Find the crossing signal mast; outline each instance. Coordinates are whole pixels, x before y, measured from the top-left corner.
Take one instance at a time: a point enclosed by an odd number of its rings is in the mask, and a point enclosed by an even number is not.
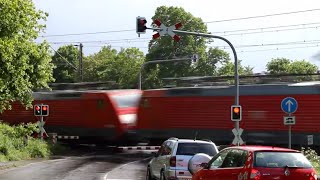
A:
[[[146,27],[146,23],[147,23],[146,19],[144,17],[140,17],[138,16],[136,21],[137,25],[137,29],[136,31],[140,38],[140,34],[146,32],[146,29],[150,29],[156,31],[157,33],[153,35],[153,39],[156,39],[162,36],[168,35],[172,37],[175,41],[179,41],[181,39],[180,38],[176,33],[180,34],[191,35],[209,38],[214,38],[222,40],[227,43],[230,47],[234,56],[234,72],[235,94],[235,100],[234,104],[231,108],[231,120],[235,122],[235,127],[234,131],[235,139],[233,143],[238,145],[243,143],[243,142],[240,137],[243,130],[239,127],[239,122],[241,121],[242,117],[242,112],[241,107],[239,103],[239,81],[238,64],[238,60],[236,51],[234,47],[230,41],[223,37],[211,34],[196,32],[192,32],[188,31],[178,30],[183,25],[180,23],[176,24],[172,26],[168,27],[164,25],[158,20],[154,20],[154,24],[155,24],[159,27],[157,28],[150,28]],[[141,81],[141,74],[140,76],[140,83]],[[140,90],[141,88],[141,82],[140,84]]]
[[[159,19],[154,20],[154,24],[155,24],[159,27],[157,28],[148,28],[146,25],[147,21],[145,17],[141,17],[139,16],[137,17],[136,18],[136,32],[138,35],[139,38],[140,36],[140,34],[144,34],[146,33],[146,29],[151,29],[157,31],[157,33],[153,35],[153,39],[156,39],[160,37],[161,36],[169,35],[170,36],[176,41],[180,41],[181,38],[173,32],[176,30],[182,27],[182,23],[178,23],[172,26],[168,27],[161,23]]]
[[[45,124],[44,120],[44,116],[49,116],[49,105],[39,104],[35,105],[34,106],[34,116],[40,116],[40,122],[38,122],[40,130],[40,135],[42,140],[43,138],[43,134],[47,132],[45,131],[44,127],[44,123]]]

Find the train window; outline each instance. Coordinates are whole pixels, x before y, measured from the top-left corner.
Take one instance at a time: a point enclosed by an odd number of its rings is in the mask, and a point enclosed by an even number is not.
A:
[[[141,96],[141,94],[129,94],[127,95],[117,95],[111,96],[114,101],[116,102],[117,106],[121,108],[132,107],[137,107]]]

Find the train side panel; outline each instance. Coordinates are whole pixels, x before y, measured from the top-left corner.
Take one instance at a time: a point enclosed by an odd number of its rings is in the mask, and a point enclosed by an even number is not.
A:
[[[234,137],[231,131],[234,127],[234,122],[231,121],[230,114],[230,106],[234,104],[234,96],[224,96],[225,89],[218,91],[219,95],[207,93],[211,90],[205,89],[206,95],[198,95],[194,89],[192,93],[186,91],[177,95],[168,95],[165,93],[159,96],[151,95],[160,90],[150,90],[145,92],[140,103],[140,108],[138,112],[138,128],[139,134],[152,140],[164,139],[173,136],[181,138],[208,138],[220,143],[231,143]],[[265,92],[256,93],[256,95],[248,95],[248,93],[240,96],[240,103],[243,108],[243,117],[240,125],[244,130],[242,137],[249,144],[286,144],[288,140],[288,127],[283,124],[283,116],[287,116],[281,109],[280,104],[283,98],[289,95],[278,94],[278,89],[274,89],[275,92],[269,93],[269,95],[261,95]],[[300,93],[294,94],[295,90],[291,88],[290,96],[296,98],[299,104],[297,113],[295,113],[297,124],[292,127],[293,144],[304,145],[307,143],[307,135],[312,134],[315,136],[315,143],[320,144],[319,140],[320,124],[317,120],[320,114],[316,105],[320,99],[320,95],[316,94],[318,90],[305,89],[310,92],[315,92],[314,94]],[[212,90],[217,92],[217,88]],[[146,107],[144,102],[148,102]]]

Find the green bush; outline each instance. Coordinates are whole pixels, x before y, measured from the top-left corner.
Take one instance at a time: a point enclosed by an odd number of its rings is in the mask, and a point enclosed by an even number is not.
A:
[[[315,150],[314,150],[309,147],[306,148],[302,147],[301,151],[312,164],[315,168],[318,174],[319,172],[320,174],[320,159],[318,155]]]
[[[34,123],[22,124],[11,126],[5,123],[0,123],[0,162],[20,160],[35,158],[45,158],[49,157],[53,152],[62,148],[58,145],[50,145],[47,142],[31,137],[32,134],[36,132],[37,133],[39,132],[38,125]],[[28,143],[25,142],[24,139],[27,135],[28,139]]]

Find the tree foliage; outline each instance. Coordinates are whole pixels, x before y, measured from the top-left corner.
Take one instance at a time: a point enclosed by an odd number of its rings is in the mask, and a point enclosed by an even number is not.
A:
[[[84,81],[116,81],[119,85],[120,88],[137,88],[138,76],[141,66],[144,61],[145,57],[143,53],[137,48],[132,48],[122,49],[118,52],[110,46],[106,47],[103,47],[99,52],[89,56],[85,58],[84,63]]]
[[[42,11],[37,10],[31,0],[0,0],[0,7],[1,11],[0,16],[0,87],[0,111],[10,107],[10,102],[19,100],[20,101],[28,106],[31,106],[32,96],[32,90],[38,88],[48,87],[47,83],[53,80],[52,73],[53,65],[50,63],[51,59],[49,52],[49,45],[44,42],[37,45],[34,41],[38,36],[38,35],[46,26],[38,22],[42,20],[46,20],[47,14]]]
[[[233,67],[228,53],[218,48],[207,48],[208,39],[201,37],[190,35],[181,35],[181,40],[177,43],[169,36],[162,37],[158,39],[151,40],[149,44],[149,51],[146,57],[147,61],[181,58],[187,59],[186,61],[175,63],[172,62],[162,63],[156,66],[150,64],[146,69],[145,74],[149,74],[153,76],[153,78],[144,78],[145,88],[156,87],[162,87],[162,78],[169,77],[196,76],[210,76],[221,75],[226,71],[227,75],[235,71],[228,70]],[[156,9],[155,15],[152,18],[153,20],[158,19],[167,26],[171,26],[180,21],[183,25],[182,30],[193,32],[197,32],[208,33],[206,24],[199,18],[195,17],[190,13],[185,11],[183,8],[161,6]],[[253,68],[249,67],[244,68],[239,64],[240,73],[241,72],[246,70],[246,73],[252,73]],[[192,64],[191,57],[194,54],[198,54],[199,59],[197,63]],[[158,79],[153,75],[158,74]],[[219,70],[220,65],[223,69]]]
[[[61,46],[54,54],[52,58],[52,61],[55,66],[54,70],[53,71],[53,77],[55,78],[55,82],[58,83],[69,83],[76,82],[78,78],[79,57],[80,53],[78,49],[73,45],[67,45],[65,46]]]
[[[290,59],[282,58],[276,58],[267,63],[267,71],[271,74],[287,74],[285,73],[294,74],[307,74],[316,73],[318,68],[317,66],[305,60],[301,60],[291,61]]]
[[[189,59],[193,53],[197,53],[201,59],[202,58],[205,57],[206,46],[206,42],[205,38],[199,38],[195,36],[189,36],[181,35],[181,39],[179,42],[175,42],[170,36],[166,36],[150,41],[149,46],[148,54],[146,56],[147,61],[170,59],[179,58],[184,58]],[[187,12],[182,8],[176,7],[171,7],[161,6],[156,9],[155,14],[152,18],[152,20],[158,19],[162,22],[167,26],[175,25],[176,23],[181,22],[183,26],[182,29],[190,31],[207,32],[207,28],[203,21],[199,18],[194,17],[191,13]],[[154,74],[155,71],[159,75],[156,81],[161,83],[161,78],[165,77],[186,76],[190,74],[194,70],[190,69],[191,61],[183,61],[185,62],[174,63],[170,62],[166,63],[161,63],[158,67],[157,65],[158,70],[155,70],[156,66],[152,65],[146,67],[146,72],[143,74]],[[154,82],[146,81],[147,87],[150,84],[154,84]]]

